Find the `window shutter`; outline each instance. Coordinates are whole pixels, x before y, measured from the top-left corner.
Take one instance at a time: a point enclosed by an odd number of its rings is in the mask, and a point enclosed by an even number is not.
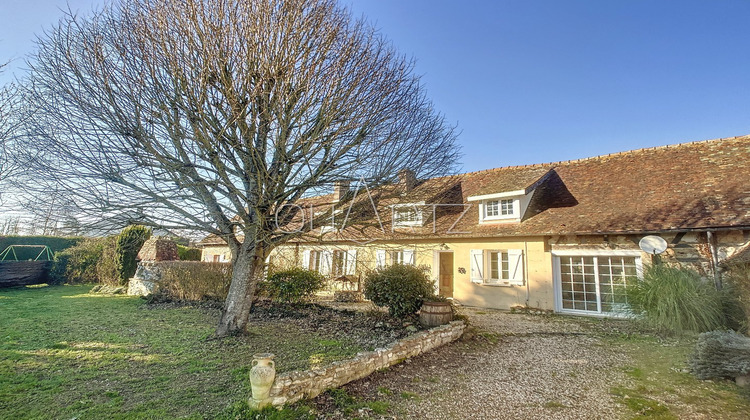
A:
[[[403,250],[403,258],[404,264],[414,265],[415,263],[415,255],[414,250]]]
[[[386,263],[386,251],[381,249],[376,251],[376,268],[381,268],[385,267]]]
[[[310,269],[310,250],[304,250],[303,253],[302,261],[301,266],[305,269]]]
[[[321,258],[320,274],[325,275],[329,275],[331,272],[332,257],[332,253],[329,249],[325,251],[322,251]]]
[[[471,266],[471,281],[474,283],[483,283],[484,281],[483,270],[484,272],[483,259],[483,250],[470,250]]]
[[[346,258],[346,270],[345,275],[349,276],[355,274],[356,264],[356,259],[357,249],[351,249],[347,251]]]
[[[523,260],[523,251],[519,249],[512,249],[508,250],[509,270],[509,283],[512,285],[524,285]]]

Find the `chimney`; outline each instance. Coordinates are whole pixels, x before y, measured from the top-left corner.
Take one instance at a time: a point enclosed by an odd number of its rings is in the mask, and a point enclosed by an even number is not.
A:
[[[338,181],[334,183],[334,188],[333,195],[334,193],[333,201],[340,201],[348,194],[350,185],[349,181]]]
[[[402,169],[398,174],[399,180],[399,184],[404,187],[404,192],[411,191],[415,187],[417,183],[417,179],[415,173],[410,169]]]

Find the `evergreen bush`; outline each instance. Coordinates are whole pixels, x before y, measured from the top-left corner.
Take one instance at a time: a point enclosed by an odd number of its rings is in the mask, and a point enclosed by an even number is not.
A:
[[[750,338],[732,331],[710,331],[699,335],[695,350],[689,360],[690,369],[699,379],[732,378],[750,374]]]
[[[654,265],[647,268],[643,280],[627,286],[628,302],[636,315],[641,316],[647,325],[662,332],[680,334],[687,331],[702,332],[714,330],[723,327],[726,323],[724,311],[726,296],[715,288],[713,283],[705,281],[693,270],[662,265]]]
[[[62,251],[55,253],[54,261],[51,272],[52,281],[56,283],[81,284],[85,284],[100,283],[97,267],[102,257],[104,247],[109,238],[88,238],[81,241],[77,244]]]
[[[298,303],[313,297],[316,292],[322,289],[325,285],[325,278],[317,272],[296,267],[294,268],[273,272],[269,274],[266,284],[261,286],[271,299],[289,303]]]
[[[117,282],[122,285],[126,283],[135,273],[137,266],[136,258],[138,253],[146,240],[150,239],[151,233],[151,229],[140,225],[130,225],[122,230],[117,237],[113,257],[117,272]],[[109,252],[107,256],[109,259]]]
[[[402,317],[415,314],[420,308],[424,301],[434,296],[433,282],[429,278],[425,269],[411,265],[399,264],[394,264],[388,267],[377,269],[367,275],[364,282],[364,296],[378,306],[388,307],[390,315],[396,317]]]

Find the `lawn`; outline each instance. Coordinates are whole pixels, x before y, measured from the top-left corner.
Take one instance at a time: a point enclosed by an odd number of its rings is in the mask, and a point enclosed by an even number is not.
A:
[[[688,370],[687,359],[693,351],[696,340],[695,336],[664,338],[639,334],[626,337],[605,337],[604,342],[619,348],[630,358],[630,362],[623,368],[628,378],[627,383],[615,385],[610,391],[624,407],[625,418],[634,419],[679,419],[694,418],[717,419],[746,419],[750,410],[750,389],[739,388],[731,380],[702,381],[695,378]]]
[[[203,307],[170,305],[147,305],[143,299],[135,297],[89,294],[90,286],[57,286],[53,287],[31,287],[0,291],[0,411],[4,418],[62,418],[66,419],[135,418],[214,418],[226,412],[227,407],[247,399],[250,394],[248,373],[253,353],[270,352],[276,354],[278,372],[301,369],[350,357],[364,349],[354,341],[307,330],[292,322],[257,322],[248,335],[216,340],[211,339],[218,317],[218,310]]]

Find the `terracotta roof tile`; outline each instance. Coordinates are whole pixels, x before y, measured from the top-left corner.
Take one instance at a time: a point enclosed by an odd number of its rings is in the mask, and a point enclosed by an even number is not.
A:
[[[745,136],[642,149],[564,162],[500,168],[469,173],[449,178],[436,178],[424,181],[409,194],[401,197],[400,202],[457,203],[455,207],[442,207],[436,221],[432,220],[429,206],[425,208],[425,224],[422,228],[401,230],[393,233],[387,224],[385,235],[376,224],[363,229],[351,230],[344,235],[326,234],[331,240],[361,237],[380,239],[439,237],[484,237],[641,232],[653,232],[713,228],[750,228],[750,136]],[[467,197],[525,189],[538,181],[532,199],[522,221],[480,224],[477,204],[467,202]],[[435,191],[436,185],[446,189],[447,193],[438,195]],[[390,199],[380,204],[384,207],[394,202]]]

